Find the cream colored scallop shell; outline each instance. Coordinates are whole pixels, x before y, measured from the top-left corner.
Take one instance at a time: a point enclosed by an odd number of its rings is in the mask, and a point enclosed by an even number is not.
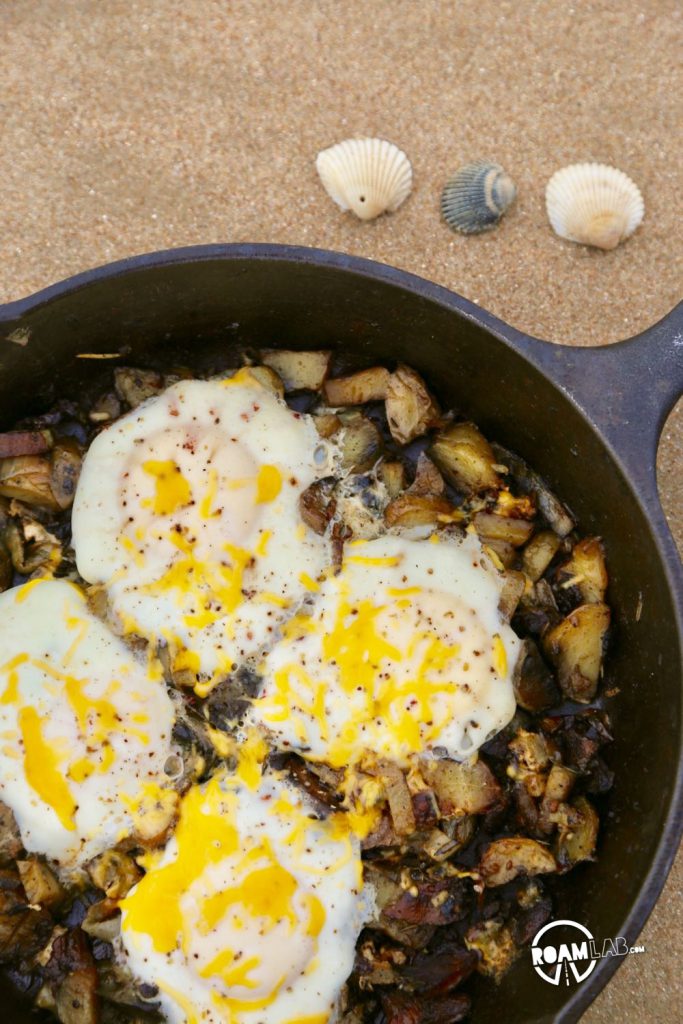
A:
[[[388,141],[375,138],[360,138],[346,140],[320,152],[316,160],[316,167],[324,187],[333,200],[344,210],[352,210],[361,220],[371,220],[386,212],[394,212],[409,195],[412,185],[412,167],[405,153]]]
[[[634,232],[643,219],[644,203],[639,189],[625,173],[610,166],[593,163],[585,163],[568,166],[556,172],[546,186],[546,204],[547,214],[554,231],[560,236],[572,241],[608,250],[613,249]]]

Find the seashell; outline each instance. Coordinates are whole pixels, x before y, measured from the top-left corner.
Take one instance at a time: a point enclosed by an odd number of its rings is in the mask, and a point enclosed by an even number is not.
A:
[[[491,229],[497,224],[516,196],[516,186],[507,173],[497,164],[484,161],[479,161],[461,167],[446,184],[442,192],[441,209],[445,221],[452,229],[465,234],[479,233]]]
[[[346,140],[320,152],[316,160],[316,168],[326,190],[333,200],[344,210],[351,210],[362,220],[371,220],[386,212],[394,212],[409,195],[412,187],[412,167],[405,153],[390,142],[375,138],[359,138]]]
[[[610,250],[629,237],[642,221],[644,214],[644,202],[639,189],[625,173],[613,167],[594,163],[582,163],[568,166],[556,172],[546,186],[546,206],[548,218],[556,234],[571,241]]]

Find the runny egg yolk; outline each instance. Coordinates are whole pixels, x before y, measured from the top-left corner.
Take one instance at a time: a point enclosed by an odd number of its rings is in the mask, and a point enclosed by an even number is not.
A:
[[[298,505],[300,493],[327,470],[313,459],[320,442],[311,418],[292,412],[281,399],[245,371],[226,381],[182,381],[126,415],[97,436],[86,455],[73,507],[73,536],[79,570],[86,580],[104,586],[113,623],[126,634],[134,634],[168,648],[172,668],[191,674],[201,697],[238,665],[273,641],[278,626],[309,593],[305,580],[317,578],[329,562],[329,541],[301,527]]]
[[[404,762],[413,755],[443,747],[452,757],[467,758],[492,734],[504,726],[514,713],[515,703],[511,677],[519,640],[497,611],[501,584],[485,563],[477,538],[433,545],[398,537],[389,537],[349,546],[340,575],[327,580],[313,598],[313,613],[294,617],[284,628],[282,640],[265,657],[262,668],[265,683],[251,710],[251,720],[267,728],[277,743],[302,750],[309,759],[322,760],[338,768],[359,763],[369,753]]]
[[[44,853],[71,869],[137,829],[127,806],[151,780],[165,780],[163,765],[170,752],[173,709],[156,664],[139,664],[121,641],[88,610],[84,596],[74,585],[60,580],[42,580],[0,594],[0,797],[14,812],[26,850]]]
[[[133,971],[158,985],[169,1021],[193,1020],[287,1022],[314,1015],[326,1021],[332,1014],[353,961],[354,945],[364,917],[359,890],[360,864],[357,840],[338,823],[315,821],[301,795],[289,790],[283,781],[272,775],[246,787],[238,777],[216,776],[203,787],[194,786],[183,799],[177,828],[165,851],[146,856],[146,875],[122,902],[122,940]]]

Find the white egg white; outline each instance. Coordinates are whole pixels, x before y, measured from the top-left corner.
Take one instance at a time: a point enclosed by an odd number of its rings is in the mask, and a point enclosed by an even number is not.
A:
[[[167,782],[163,769],[171,750],[173,711],[158,665],[138,663],[123,641],[90,612],[81,590],[66,581],[41,579],[0,594],[0,799],[13,810],[26,850],[44,854],[70,870],[135,832],[146,794]]]
[[[269,643],[279,625],[308,594],[311,584],[329,562],[329,542],[304,526],[298,512],[299,495],[315,479],[330,471],[327,461],[328,446],[319,439],[311,418],[290,410],[280,398],[244,369],[229,380],[181,381],[116,421],[96,438],[86,455],[72,512],[73,539],[79,571],[88,582],[104,584],[118,628],[168,646],[176,670],[187,669],[203,681],[206,687]]]
[[[356,940],[368,914],[361,888],[360,850],[342,815],[319,821],[304,796],[276,776],[243,778],[216,776],[203,786],[194,786],[183,798],[177,830],[164,851],[146,859],[147,874],[122,902],[121,942],[127,966],[138,978],[157,986],[164,1016],[172,1024],[190,1021],[205,1024],[292,1024],[303,1019],[322,1024],[336,1015],[340,992],[353,967]]]
[[[485,740],[505,726],[516,711],[512,677],[520,641],[498,612],[502,580],[486,559],[476,535],[462,538],[416,540],[393,536],[347,544],[341,573],[324,581],[314,599],[312,611],[295,617],[285,626],[283,638],[263,660],[264,685],[250,712],[251,721],[267,729],[276,746],[302,751],[306,757],[340,767],[356,764],[369,754],[404,763],[411,755],[436,752],[461,760],[469,758]]]

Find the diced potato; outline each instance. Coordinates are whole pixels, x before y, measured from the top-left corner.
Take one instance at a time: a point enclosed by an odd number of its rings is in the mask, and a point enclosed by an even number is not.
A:
[[[57,906],[64,898],[65,892],[61,884],[53,872],[47,865],[32,857],[25,860],[17,860],[16,866],[29,903],[33,905],[43,906],[49,909]]]
[[[522,567],[527,576],[534,582],[538,581],[548,567],[560,547],[561,541],[557,534],[550,530],[543,530],[533,536],[524,549],[522,557]]]
[[[313,416],[313,421],[320,438],[327,439],[333,436],[341,429],[342,423],[338,416],[332,413],[321,413]]]
[[[546,652],[557,667],[560,686],[566,697],[586,703],[593,699],[597,688],[610,622],[610,608],[604,604],[584,604],[573,611],[557,625],[545,634],[543,643]]]
[[[519,764],[529,771],[534,772],[542,771],[549,765],[550,753],[547,740],[541,733],[532,732],[524,729],[520,729],[508,746]]]
[[[286,391],[303,390],[311,390],[315,391],[321,389],[328,371],[331,355],[331,351],[297,351],[275,349],[277,350],[264,350],[260,353],[260,357],[265,366],[269,367],[276,372],[284,384]]]
[[[350,472],[359,473],[369,470],[381,456],[383,449],[383,441],[381,433],[376,425],[368,418],[358,411],[342,415],[343,432],[341,442],[342,457],[341,462],[343,469]]]
[[[282,380],[275,370],[268,366],[256,364],[248,367],[249,373],[253,377],[264,387],[283,397],[285,393],[285,388]]]
[[[440,809],[443,816],[484,813],[497,804],[501,796],[500,786],[484,761],[480,759],[473,764],[445,760],[425,761],[421,767],[422,774],[436,794]]]
[[[82,456],[80,447],[73,438],[65,438],[57,441],[51,453],[51,489],[57,503],[61,509],[67,509],[72,505],[82,465]]]
[[[473,423],[457,423],[438,433],[430,449],[429,454],[450,483],[469,494],[477,494],[500,489],[502,482],[498,473],[494,468],[496,458],[490,444]]]
[[[515,547],[520,547],[528,541],[534,529],[533,523],[523,519],[514,519],[492,513],[482,511],[475,514],[473,518],[473,523],[480,538],[485,541],[503,541]]]
[[[487,538],[482,544],[483,550],[496,569],[501,572],[511,569],[517,560],[517,553],[515,548],[510,544],[504,541]]]
[[[406,480],[405,468],[402,463],[395,461],[383,461],[379,467],[379,476],[386,488],[390,498],[394,498],[404,489]]]
[[[480,861],[479,871],[487,886],[492,887],[503,885],[521,875],[530,876],[558,871],[554,855],[545,847],[533,839],[519,837],[496,840],[489,844]]]
[[[11,862],[21,853],[23,846],[18,827],[13,813],[8,806],[0,801],[0,866]]]
[[[512,571],[508,571],[505,576],[498,607],[501,615],[504,620],[509,623],[514,615],[520,600],[526,588],[526,580],[523,573]]]
[[[63,980],[56,994],[56,1011],[61,1024],[97,1024],[99,1017],[99,1000],[97,992],[97,969],[93,966],[73,971]]]
[[[384,400],[386,396],[388,383],[391,375],[385,367],[378,366],[359,371],[349,376],[330,379],[325,382],[324,391],[326,401],[329,406],[336,407],[362,404],[366,402]]]
[[[121,915],[118,903],[116,899],[105,898],[89,906],[81,926],[86,933],[94,938],[113,943],[120,933]]]
[[[52,490],[51,481],[51,464],[48,457],[39,455],[32,456],[17,456],[0,460],[0,495],[16,499],[28,505],[33,505],[56,511],[61,508]]]
[[[603,602],[608,583],[608,577],[605,559],[604,547],[600,538],[593,537],[581,540],[574,546],[570,559],[559,568],[557,575],[557,582],[560,587],[569,585],[574,581],[581,596],[582,602],[586,604]]]
[[[408,489],[408,493],[420,496],[444,495],[445,485],[442,475],[434,464],[425,453],[421,452],[418,458],[414,480]]]
[[[144,401],[160,392],[163,386],[163,379],[157,371],[126,367],[119,367],[114,370],[114,379],[115,389],[118,397],[132,408],[136,407]]]
[[[390,376],[387,384],[385,404],[387,420],[392,437],[400,444],[406,444],[423,434],[439,421],[440,411],[435,400],[429,392],[421,376],[409,367],[402,365]]]
[[[409,835],[416,831],[416,825],[411,796],[404,774],[398,766],[392,762],[381,761],[376,771],[384,786],[395,831],[399,835]]]
[[[421,496],[405,492],[392,500],[385,510],[384,516],[387,526],[392,527],[397,526],[408,527],[434,524],[447,521],[454,510],[453,506],[447,499],[435,495],[427,496]]]
[[[562,868],[568,870],[581,861],[593,860],[599,827],[599,817],[590,802],[584,797],[578,797],[571,806],[574,813],[569,831],[559,831],[556,847],[557,859]]]
[[[142,874],[134,860],[128,854],[113,850],[108,850],[93,860],[88,866],[88,872],[95,886],[105,892],[106,896],[113,900],[122,899],[141,878]]]
[[[476,969],[480,973],[498,980],[506,973],[520,952],[508,927],[500,919],[493,919],[478,924],[470,928],[465,935],[465,944],[468,949],[478,952],[480,956]]]
[[[540,712],[558,703],[560,696],[553,674],[543,660],[535,643],[529,638],[523,640],[513,676],[513,686],[517,703],[526,710],[533,712]]]
[[[553,764],[548,775],[544,794],[541,801],[538,822],[540,831],[546,834],[551,833],[560,819],[558,813],[568,799],[576,778],[576,774],[562,764]]]

